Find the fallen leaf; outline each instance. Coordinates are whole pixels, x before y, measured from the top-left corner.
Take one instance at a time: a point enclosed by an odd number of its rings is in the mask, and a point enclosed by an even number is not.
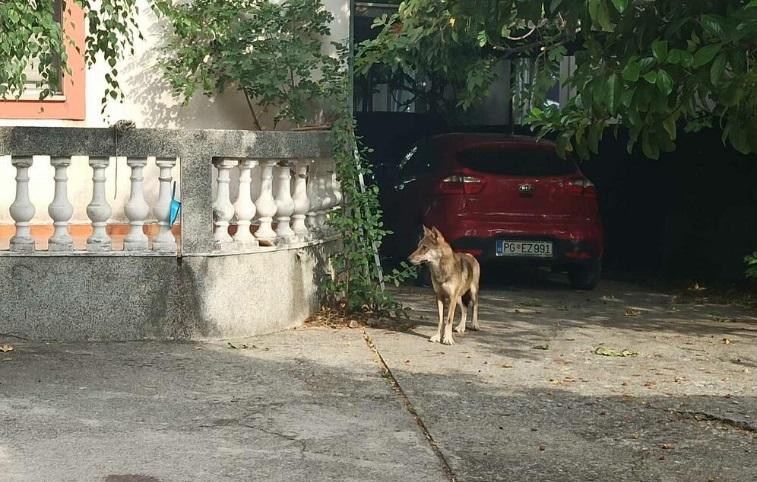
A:
[[[630,317],[638,316],[641,315],[642,311],[638,309],[632,308],[626,308],[625,311],[625,316]]]
[[[549,344],[544,344],[542,345],[536,345],[532,347],[532,349],[543,350],[549,350]]]
[[[732,343],[730,339],[728,338],[723,338],[723,343],[727,345]]]
[[[502,364],[501,367],[504,368],[513,368],[513,365],[507,364]]]
[[[539,445],[539,451],[545,451],[545,446],[543,445]]]
[[[638,353],[627,349],[620,350],[616,350],[608,347],[601,346],[596,349],[594,353],[598,355],[606,356],[611,357],[633,357],[638,355]]]
[[[668,450],[675,448],[674,447],[674,445],[669,443],[664,443],[659,446],[663,449]]]
[[[12,345],[8,344],[2,344],[4,345],[0,345],[0,352],[5,353],[5,352],[9,352],[14,350],[14,348]]]

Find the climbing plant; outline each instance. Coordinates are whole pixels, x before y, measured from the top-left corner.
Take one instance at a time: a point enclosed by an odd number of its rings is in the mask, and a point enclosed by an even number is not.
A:
[[[335,274],[325,285],[328,305],[338,310],[342,315],[395,316],[403,313],[402,306],[384,288],[385,283],[399,284],[408,279],[416,276],[415,270],[404,263],[390,273],[383,273],[377,258],[377,251],[388,232],[384,227],[378,196],[378,185],[364,186],[363,180],[372,173],[365,159],[365,151],[355,133],[355,124],[349,100],[351,96],[350,78],[344,74],[335,80],[334,101],[341,109],[341,114],[337,117],[331,130],[333,155],[337,165],[337,176],[341,184],[344,200],[343,208],[335,213],[328,223],[340,234],[342,247],[341,255],[332,257],[331,262]]]

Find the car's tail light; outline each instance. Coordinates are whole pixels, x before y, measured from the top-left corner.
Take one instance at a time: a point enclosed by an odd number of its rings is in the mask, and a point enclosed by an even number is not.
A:
[[[481,192],[483,188],[483,183],[481,179],[476,177],[465,175],[452,175],[442,180],[440,184],[440,192],[444,194],[476,194]]]
[[[570,192],[579,196],[596,197],[596,190],[595,186],[589,179],[583,178],[576,178],[578,179],[573,179],[568,183]]]

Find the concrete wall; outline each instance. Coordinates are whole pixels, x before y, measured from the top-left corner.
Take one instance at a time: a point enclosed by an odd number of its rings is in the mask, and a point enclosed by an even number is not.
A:
[[[253,129],[250,114],[243,96],[233,91],[212,99],[199,94],[185,106],[171,95],[170,90],[156,64],[163,39],[163,29],[145,0],[139,0],[140,12],[139,24],[145,38],[135,42],[135,54],[124,59],[121,64],[119,81],[126,97],[126,103],[111,102],[103,115],[100,102],[105,86],[104,76],[107,65],[100,61],[87,71],[86,104],[86,119],[82,121],[42,120],[16,120],[0,119],[0,126],[47,126],[106,127],[121,119],[132,120],[141,128],[242,129]],[[39,156],[30,170],[30,195],[36,209],[36,215],[32,222],[38,224],[52,224],[46,209],[53,197],[53,170],[47,156]],[[92,186],[92,171],[83,157],[74,161],[68,171],[70,200],[75,207],[74,223],[88,223],[85,209],[91,198]],[[125,222],[123,209],[129,195],[129,170],[124,159],[120,159],[117,167],[114,161],[106,171],[108,196],[113,212],[113,221]],[[324,5],[336,16],[331,26],[332,35],[324,41],[324,51],[333,52],[332,41],[345,41],[349,38],[350,0],[324,0]],[[0,152],[0,225],[13,223],[7,210],[15,195],[14,171],[7,153]],[[145,170],[147,202],[157,197],[157,169],[152,161]],[[174,172],[175,179],[179,167]],[[42,155],[48,152],[37,152]]]
[[[286,250],[218,256],[161,257],[157,256],[43,256],[32,257],[0,256],[0,291],[4,294],[0,309],[0,333],[41,341],[173,339],[193,339],[250,336],[289,328],[300,324],[319,307],[318,287],[320,278],[326,275],[326,254],[335,247],[333,242]]]

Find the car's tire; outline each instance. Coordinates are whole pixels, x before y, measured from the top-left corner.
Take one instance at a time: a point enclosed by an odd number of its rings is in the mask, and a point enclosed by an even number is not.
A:
[[[568,270],[568,277],[570,282],[570,286],[574,289],[583,290],[593,290],[598,284],[601,278],[601,273],[602,269],[600,260],[596,260],[589,263],[570,267]]]

